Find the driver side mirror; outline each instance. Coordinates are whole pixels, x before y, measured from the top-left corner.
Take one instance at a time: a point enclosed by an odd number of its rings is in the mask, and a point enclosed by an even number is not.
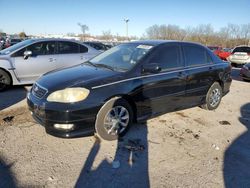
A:
[[[24,58],[25,60],[29,58],[32,54],[32,51],[25,51],[24,54]]]
[[[151,63],[143,65],[142,69],[142,73],[158,73],[162,70],[160,66],[158,65],[160,64],[154,63]]]

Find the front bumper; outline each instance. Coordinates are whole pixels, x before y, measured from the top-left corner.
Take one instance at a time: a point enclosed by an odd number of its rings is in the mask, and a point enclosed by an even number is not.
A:
[[[70,138],[76,137],[93,135],[94,131],[95,123],[96,116],[101,106],[88,104],[82,105],[67,104],[49,103],[46,101],[42,101],[38,99],[34,96],[28,92],[27,101],[28,105],[32,115],[35,120],[40,124],[44,126],[47,133],[57,137]],[[73,124],[72,128],[67,130],[63,129],[59,129],[54,127],[55,124]]]

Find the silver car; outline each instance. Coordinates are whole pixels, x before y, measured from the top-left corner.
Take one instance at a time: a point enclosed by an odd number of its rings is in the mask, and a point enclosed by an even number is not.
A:
[[[0,52],[0,91],[5,89],[11,85],[17,85],[30,84],[34,83],[36,79],[46,72],[63,67],[67,67],[75,65],[80,64],[86,61],[100,53],[99,51],[89,46],[76,41],[69,40],[63,39],[30,39],[19,43],[1,51]]]
[[[228,62],[229,60],[233,66],[242,65],[248,63],[250,63],[250,47],[248,46],[238,46],[237,48],[236,46],[232,52],[232,54],[227,58]]]

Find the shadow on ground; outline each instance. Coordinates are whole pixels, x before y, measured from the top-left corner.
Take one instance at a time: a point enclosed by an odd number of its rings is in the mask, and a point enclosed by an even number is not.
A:
[[[243,81],[240,75],[240,72],[241,68],[232,68],[231,75],[232,79],[239,81]]]
[[[14,86],[3,92],[0,92],[0,110],[3,110],[21,101],[26,98],[27,91],[24,86]]]
[[[241,117],[239,117],[239,121],[247,128],[247,131],[244,133],[233,142],[226,151],[224,155],[224,178],[225,186],[226,188],[243,187],[250,187],[250,130],[249,132],[250,124],[250,103],[247,103],[241,107]]]
[[[143,124],[138,124],[132,126],[130,131],[123,138],[118,141],[115,155],[112,161],[108,161],[107,159],[103,160],[98,167],[94,168],[93,164],[101,148],[102,143],[100,141],[97,137],[95,142],[84,165],[80,175],[76,183],[75,187],[141,187],[145,188],[149,187],[148,160],[148,150],[147,129],[147,125]]]
[[[12,164],[7,165],[4,160],[4,159],[0,157],[0,187],[3,188],[15,188],[16,186],[16,181],[10,169],[12,165]]]

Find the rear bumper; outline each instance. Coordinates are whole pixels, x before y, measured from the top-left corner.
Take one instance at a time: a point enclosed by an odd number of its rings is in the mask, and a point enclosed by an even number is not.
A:
[[[235,59],[230,59],[230,62],[236,64],[245,64],[250,62],[250,59],[243,60]]]

